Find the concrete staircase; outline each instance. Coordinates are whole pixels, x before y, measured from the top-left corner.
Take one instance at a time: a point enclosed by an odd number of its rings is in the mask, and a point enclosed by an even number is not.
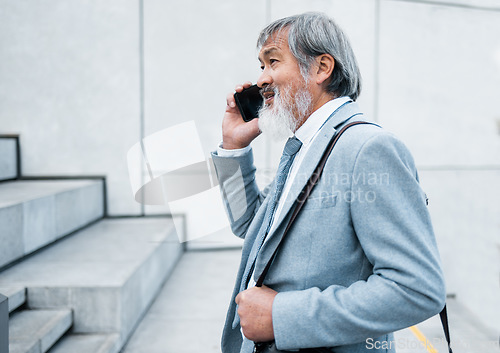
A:
[[[183,246],[179,244],[172,219],[168,217],[105,217],[105,179],[68,179],[54,180],[20,177],[18,138],[0,135],[0,293],[8,298],[9,353],[45,352],[106,353],[120,351],[153,301],[183,252]]]

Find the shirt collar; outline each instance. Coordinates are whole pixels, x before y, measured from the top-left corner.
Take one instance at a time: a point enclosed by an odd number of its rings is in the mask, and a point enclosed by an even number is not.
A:
[[[332,113],[342,105],[347,102],[351,101],[351,98],[347,96],[343,96],[331,100],[326,103],[310,115],[301,127],[295,132],[295,136],[301,141],[303,145],[308,145],[316,134],[321,128],[328,119]]]

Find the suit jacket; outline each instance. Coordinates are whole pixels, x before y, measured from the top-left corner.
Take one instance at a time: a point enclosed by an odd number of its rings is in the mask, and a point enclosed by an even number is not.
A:
[[[279,350],[290,350],[313,347],[332,347],[333,352],[359,352],[390,351],[392,332],[420,322],[436,314],[444,307],[445,289],[439,256],[424,193],[420,187],[413,159],[406,147],[395,136],[374,125],[358,125],[347,130],[339,140],[325,166],[323,174],[283,242],[263,284],[278,292],[273,304],[272,315],[276,345]],[[241,262],[222,337],[222,349],[223,353],[251,352],[251,343],[243,343],[234,298],[238,294],[245,268],[268,203],[267,190],[260,192],[256,184],[252,152],[238,157],[220,157],[214,152],[213,158],[232,229],[235,235],[245,239]],[[274,232],[269,234],[259,253],[255,268],[255,279],[260,275],[281,239],[290,216],[293,203],[312,173],[329,141],[337,130],[348,121],[364,120],[357,103],[348,102],[333,112],[314,140],[305,157],[288,195]]]

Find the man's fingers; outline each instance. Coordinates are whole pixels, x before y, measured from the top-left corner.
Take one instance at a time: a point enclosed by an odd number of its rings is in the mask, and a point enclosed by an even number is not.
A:
[[[229,107],[234,108],[236,107],[236,104],[234,99],[234,95],[233,93],[229,93],[226,98],[227,104]]]
[[[244,82],[246,83],[236,85],[235,90],[236,92],[240,92],[247,88],[248,88],[252,86],[252,82],[248,81]]]
[[[252,287],[238,294],[234,301],[238,304],[238,314],[240,318],[240,324],[243,333],[248,339],[259,342],[268,341],[274,339],[274,333],[272,325],[272,305],[274,298],[277,292],[268,287],[264,286],[262,287]]]
[[[234,93],[229,93],[227,96],[226,100],[227,102],[227,106],[228,106],[235,109],[236,105],[234,98]],[[235,87],[235,91],[239,93],[241,93],[244,89],[248,88],[253,85],[252,84],[250,81],[247,81],[246,83],[240,84]]]

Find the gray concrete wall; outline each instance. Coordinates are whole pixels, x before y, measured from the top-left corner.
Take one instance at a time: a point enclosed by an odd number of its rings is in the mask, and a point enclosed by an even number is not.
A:
[[[0,132],[18,132],[21,136],[23,174],[28,175],[87,175],[106,174],[108,178],[108,196],[113,214],[138,213],[140,208],[130,196],[125,156],[127,151],[140,137],[139,58],[139,27],[138,2],[129,0],[92,1],[80,0],[68,2],[60,0],[46,1],[26,1],[0,0]]]
[[[382,1],[380,11],[379,82],[378,120],[383,126],[399,135],[412,151],[420,171],[421,182],[430,200],[430,208],[442,256],[449,293],[457,294],[457,299],[468,306],[496,331],[500,326],[500,290],[499,286],[500,266],[500,149],[498,95],[500,84],[500,14],[500,5],[496,3],[497,10],[393,1]],[[468,5],[481,3],[469,0]]]
[[[0,181],[12,179],[16,178],[18,173],[17,162],[17,144],[15,138],[6,138],[0,135]]]
[[[364,79],[364,89],[359,101],[367,114],[398,135],[410,147],[421,172],[421,181],[431,201],[430,207],[440,245],[450,293],[455,294],[491,327],[500,327],[500,309],[498,304],[500,263],[499,217],[500,163],[500,113],[497,100],[500,77],[500,6],[496,0],[312,0],[307,2],[298,0],[138,1],[29,1],[0,0],[0,133],[21,133],[24,174],[107,174],[109,213],[113,215],[164,212],[160,207],[141,208],[133,199],[127,176],[126,151],[141,137],[181,122],[196,120],[206,154],[220,141],[220,127],[226,96],[238,82],[257,79],[259,72],[255,42],[259,29],[274,18],[316,9],[333,16],[348,33],[358,57]],[[254,148],[261,177],[272,174],[281,151],[280,145],[260,136]]]

